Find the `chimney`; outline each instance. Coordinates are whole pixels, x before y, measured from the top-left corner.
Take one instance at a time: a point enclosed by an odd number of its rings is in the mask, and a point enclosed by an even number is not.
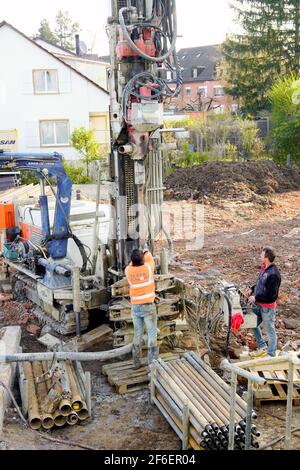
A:
[[[75,35],[76,51],[76,55],[80,56],[81,55],[80,42],[80,38],[79,34],[77,34]]]

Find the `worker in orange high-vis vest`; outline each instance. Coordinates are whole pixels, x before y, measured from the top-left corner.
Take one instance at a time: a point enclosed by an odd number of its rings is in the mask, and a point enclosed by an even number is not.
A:
[[[140,250],[134,250],[131,256],[131,264],[126,268],[125,272],[130,288],[130,296],[132,308],[132,315],[134,327],[134,336],[132,353],[133,361],[133,366],[136,370],[142,366],[142,352],[144,329],[146,325],[148,340],[148,364],[150,365],[154,359],[158,359],[159,351],[157,344],[157,315],[155,302],[155,284],[154,277],[155,263],[151,253],[147,250],[144,252]]]

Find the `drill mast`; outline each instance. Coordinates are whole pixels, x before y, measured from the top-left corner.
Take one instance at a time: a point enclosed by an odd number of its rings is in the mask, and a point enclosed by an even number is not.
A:
[[[179,93],[182,84],[181,71],[177,58],[175,48],[177,32],[176,0],[112,0],[112,16],[108,19],[111,65],[109,76],[109,84],[111,100],[110,111],[111,134],[112,138],[110,160],[110,176],[111,188],[110,193],[111,203],[115,211],[115,239],[110,244],[109,250],[113,269],[121,274],[129,259],[131,251],[146,242],[150,243],[161,229],[160,207],[163,201],[162,186],[162,158],[159,129],[163,127],[163,108],[165,99],[174,97]],[[169,71],[173,75],[175,85],[171,87],[167,79]]]

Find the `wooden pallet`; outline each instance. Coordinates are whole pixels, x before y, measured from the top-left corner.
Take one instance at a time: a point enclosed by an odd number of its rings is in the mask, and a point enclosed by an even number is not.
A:
[[[287,382],[288,378],[288,371],[289,367],[288,363],[280,363],[282,364],[258,366],[247,369],[253,374],[272,381],[254,391],[254,395],[255,405],[259,407],[262,402],[270,402],[287,401],[287,392],[288,386]],[[293,403],[296,407],[300,405],[300,389],[294,387],[293,396]],[[294,372],[294,383],[298,383],[300,388],[300,369],[295,367]]]
[[[107,378],[109,384],[115,387],[118,394],[125,394],[135,392],[147,388],[149,384],[149,379],[147,361],[145,358],[143,362],[143,367],[135,371],[132,366],[132,360],[114,363],[103,366],[102,372]],[[178,359],[179,354],[173,353],[167,353],[159,355],[164,361],[168,361]]]

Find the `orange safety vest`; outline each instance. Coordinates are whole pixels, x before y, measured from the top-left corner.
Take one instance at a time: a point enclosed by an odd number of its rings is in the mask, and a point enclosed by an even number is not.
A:
[[[145,259],[150,260],[141,266],[132,266],[132,263],[126,268],[125,272],[130,288],[131,304],[136,305],[149,304],[154,302],[155,298],[155,291],[154,270],[155,264],[152,256],[150,253],[146,253]]]

